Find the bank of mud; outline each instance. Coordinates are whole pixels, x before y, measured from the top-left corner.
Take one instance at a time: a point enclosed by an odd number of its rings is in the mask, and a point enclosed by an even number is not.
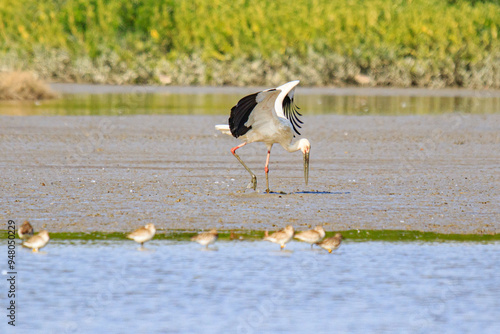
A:
[[[500,160],[500,115],[447,114],[438,116],[348,116],[326,115],[304,117],[303,137],[307,137],[312,144],[309,186],[304,185],[301,154],[289,154],[277,145],[272,151],[270,170],[271,189],[285,194],[266,194],[264,173],[265,147],[259,143],[249,145],[239,151],[240,155],[256,173],[259,181],[256,192],[245,189],[250,177],[228,150],[240,141],[217,133],[213,126],[227,121],[227,116],[126,116],[104,117],[58,116],[0,117],[0,171],[2,175],[0,220],[31,221],[37,230],[45,228],[53,232],[125,232],[152,221],[159,229],[197,230],[209,228],[251,230],[279,229],[290,223],[300,230],[322,223],[327,230],[413,230],[443,233],[500,233],[500,176],[498,164]]]

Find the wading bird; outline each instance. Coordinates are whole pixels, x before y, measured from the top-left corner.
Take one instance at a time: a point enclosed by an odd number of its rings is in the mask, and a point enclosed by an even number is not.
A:
[[[320,242],[316,243],[318,245],[329,252],[330,253],[340,247],[341,242],[343,237],[341,233],[336,233],[334,237],[331,237],[327,238]]]
[[[291,143],[295,133],[300,135],[297,129],[303,123],[297,116],[302,116],[298,111],[294,103],[294,93],[299,81],[295,80],[273,89],[269,89],[243,97],[231,110],[228,125],[216,125],[216,129],[224,133],[240,139],[244,142],[230,150],[251,176],[251,182],[247,187],[256,190],[257,182],[256,176],[236,153],[236,150],[249,143],[256,142],[264,142],[267,148],[267,156],[265,165],[266,185],[266,192],[269,192],[269,161],[272,145],[278,143],[289,152],[301,151],[304,156],[304,174],[306,186],[308,182],[310,142],[304,138]]]
[[[206,247],[207,249],[209,244],[213,244],[218,238],[218,233],[216,229],[213,229],[208,232],[203,232],[199,234],[192,237],[191,240],[196,242]]]
[[[313,229],[301,232],[295,234],[294,238],[311,244],[311,248],[313,248],[313,244],[320,242],[325,236],[325,231],[323,227],[321,226],[317,226]]]
[[[272,233],[274,234],[268,235],[268,231],[265,231],[265,235],[263,239],[264,240],[279,244],[281,250],[284,248],[286,243],[287,243],[293,238],[294,234],[294,230],[293,226],[289,225],[287,225],[283,230]]]
[[[31,248],[34,252],[38,252],[38,250],[44,247],[49,242],[50,236],[49,238],[49,234],[46,230],[42,230],[38,234],[31,237],[25,241],[23,242],[22,246],[24,247]]]
[[[33,236],[34,232],[32,225],[28,222],[30,221],[25,221],[20,227],[18,230],[18,234],[21,240],[22,239],[26,239],[31,236]]]
[[[149,223],[144,226],[145,227],[141,227],[131,233],[127,235],[127,238],[131,239],[141,244],[141,249],[143,248],[143,244],[147,241],[151,240],[154,236],[156,231],[155,225],[151,223]]]

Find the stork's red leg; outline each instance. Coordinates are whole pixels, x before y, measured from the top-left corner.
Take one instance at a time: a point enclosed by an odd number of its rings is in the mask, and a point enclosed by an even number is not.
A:
[[[269,179],[268,174],[269,170],[268,165],[269,167],[270,153],[271,149],[268,149],[267,154],[266,162],[265,166],[266,184],[266,192],[268,193],[270,192],[269,185]]]
[[[247,143],[245,142],[231,149],[232,154],[235,155],[236,155],[236,150],[246,145]]]
[[[231,149],[232,154],[233,154],[248,172],[250,173],[251,177],[252,177],[251,182],[248,187],[253,187],[254,190],[256,190],[257,183],[257,179],[256,176],[246,165],[236,153],[236,150],[247,144],[245,143],[243,143]]]

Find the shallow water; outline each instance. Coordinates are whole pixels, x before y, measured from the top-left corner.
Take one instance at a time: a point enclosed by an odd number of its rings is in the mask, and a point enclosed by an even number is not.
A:
[[[110,116],[148,114],[181,115],[228,115],[232,106],[236,104],[239,99],[252,91],[243,91],[238,93],[218,94],[162,94],[140,93],[76,94],[65,94],[59,99],[37,102],[0,102],[0,115],[95,115]],[[438,96],[426,95],[420,96],[404,95],[344,95],[316,94],[313,89],[307,94],[301,94],[300,89],[297,93],[295,101],[305,115],[331,114],[346,115],[407,115],[460,113],[475,114],[486,114],[500,112],[500,96],[496,95],[489,96],[484,94],[458,96]],[[392,92],[388,88],[387,93]]]
[[[500,243],[427,243],[345,242],[333,255],[319,249],[311,251],[308,244],[291,241],[282,252],[277,245],[262,241],[218,242],[213,251],[205,251],[196,243],[155,240],[147,243],[147,251],[138,251],[136,243],[123,241],[53,241],[39,254],[34,254],[25,249],[18,249],[18,327],[11,333],[81,333],[98,332],[115,333],[132,332],[277,333],[332,333],[426,333],[431,332],[454,333],[498,333],[500,329],[500,271]],[[4,319],[0,328],[7,327]]]

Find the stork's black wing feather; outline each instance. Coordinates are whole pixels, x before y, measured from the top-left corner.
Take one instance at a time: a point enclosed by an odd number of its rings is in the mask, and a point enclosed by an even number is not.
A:
[[[299,125],[304,123],[297,117],[302,116],[298,111],[299,108],[293,103],[293,99],[292,99],[287,95],[286,95],[283,101],[283,106],[282,104],[284,114],[286,118],[290,120],[293,129],[296,134],[301,135],[297,129],[302,127]]]
[[[228,122],[232,135],[237,138],[243,135],[251,129],[251,125],[250,127],[245,126],[245,124],[248,120],[249,116],[257,104],[256,98],[259,93],[255,93],[250,95],[246,96],[239,100],[237,104],[232,108]]]

